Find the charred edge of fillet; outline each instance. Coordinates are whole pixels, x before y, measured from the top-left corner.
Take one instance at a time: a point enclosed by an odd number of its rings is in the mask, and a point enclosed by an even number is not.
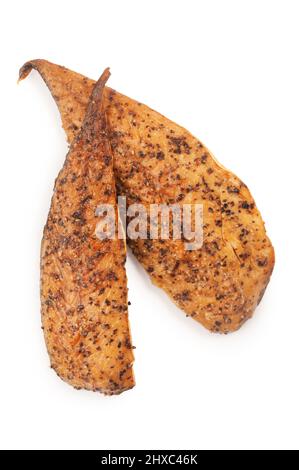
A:
[[[97,116],[100,111],[100,106],[102,103],[102,96],[105,85],[111,74],[109,68],[106,68],[94,86],[94,87],[89,100],[89,104],[86,113],[82,126],[83,130],[88,121],[92,118],[96,119]]]
[[[41,67],[39,66],[41,62],[45,62],[40,59],[37,59],[28,61],[20,68],[19,73],[19,77],[18,82],[19,82],[25,79],[30,73],[32,69],[37,70],[40,74],[47,85],[48,86],[47,80],[46,79],[43,75],[42,70],[41,72]]]

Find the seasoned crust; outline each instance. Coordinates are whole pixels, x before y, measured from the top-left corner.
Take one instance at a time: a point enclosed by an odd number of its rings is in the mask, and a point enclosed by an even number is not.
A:
[[[106,70],[95,86],[90,101],[82,128],[72,144],[63,167],[56,180],[50,210],[44,232],[41,255],[41,293],[42,321],[46,343],[52,367],[61,378],[75,387],[102,392],[109,395],[118,394],[133,387],[135,383],[132,367],[134,361],[128,317],[127,282],[125,269],[126,249],[123,240],[99,240],[95,233],[97,223],[96,210],[99,204],[112,204],[116,210],[116,195],[111,148],[107,134],[105,112],[102,102],[102,94],[104,85],[110,73]]]
[[[226,333],[238,329],[253,313],[269,281],[274,265],[274,250],[266,234],[262,218],[246,185],[232,173],[219,164],[206,147],[186,130],[144,105],[106,87],[104,97],[114,161],[114,169],[118,184],[118,193],[128,196],[128,204],[138,201],[147,206],[152,203],[202,203],[204,207],[204,247],[196,252],[186,252],[182,240],[127,240],[134,254],[148,272],[153,282],[165,290],[173,301],[190,316],[212,331]],[[47,84],[58,106],[69,142],[73,140],[82,121],[90,93],[94,82],[81,75],[46,61],[39,60],[26,63],[20,71],[20,79],[28,74],[31,67],[37,69]]]

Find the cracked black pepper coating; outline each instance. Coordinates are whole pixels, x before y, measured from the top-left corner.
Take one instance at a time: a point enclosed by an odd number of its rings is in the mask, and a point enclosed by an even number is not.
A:
[[[274,250],[266,234],[262,218],[246,185],[232,173],[219,164],[206,147],[185,129],[144,105],[106,87],[104,95],[118,194],[127,196],[127,204],[139,202],[147,207],[151,204],[202,203],[204,208],[204,244],[201,250],[191,251],[184,250],[184,240],[127,240],[133,253],[149,274],[153,282],[165,290],[170,297],[187,315],[198,321],[211,331],[226,333],[237,329],[252,316],[268,284],[274,265]],[[46,61],[38,60],[26,63],[20,71],[20,77],[25,78],[32,68],[38,70],[49,88],[58,106],[69,142],[73,141],[82,122],[94,82],[86,77]]]
[[[116,194],[113,171],[113,162],[102,98],[104,85],[109,76],[107,69],[95,86],[82,128],[73,143],[56,181],[50,210],[44,232],[41,261],[41,293],[43,329],[52,367],[60,377],[78,389],[83,388],[108,394],[118,394],[135,386],[132,368],[133,360],[128,314],[127,288],[125,266],[126,250],[123,240],[99,240],[95,234],[97,221],[96,208],[101,203],[116,205]],[[109,194],[105,189],[110,186]]]

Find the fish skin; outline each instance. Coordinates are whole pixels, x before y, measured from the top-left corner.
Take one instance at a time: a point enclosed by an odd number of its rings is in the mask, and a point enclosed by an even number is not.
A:
[[[114,160],[114,170],[117,182],[117,193],[127,197],[127,204],[140,203],[146,206],[159,203],[170,204],[175,203],[204,204],[204,243],[202,249],[195,251],[186,251],[184,240],[126,240],[133,253],[149,274],[153,282],[164,290],[184,312],[213,332],[227,333],[237,330],[247,319],[251,318],[267,287],[275,262],[274,250],[265,230],[264,223],[247,186],[236,176],[220,164],[205,146],[185,129],[146,106],[107,87],[104,93],[104,105],[106,109]],[[20,70],[20,79],[25,78],[32,68],[39,72],[49,88],[58,106],[68,141],[72,142],[80,127],[94,82],[80,74],[43,60],[34,60],[26,63]]]
[[[41,255],[41,300],[42,322],[45,339],[52,367],[61,378],[76,388],[102,392],[108,395],[118,394],[133,387],[135,383],[132,367],[134,361],[128,317],[127,282],[125,269],[126,249],[124,241],[119,239],[101,240],[95,234],[98,221],[96,210],[99,204],[111,204],[117,213],[115,181],[113,171],[113,159],[107,131],[106,117],[102,97],[104,85],[109,76],[107,69],[98,81],[93,90],[82,127],[74,139],[67,156],[63,167],[56,180],[49,213],[43,236]]]

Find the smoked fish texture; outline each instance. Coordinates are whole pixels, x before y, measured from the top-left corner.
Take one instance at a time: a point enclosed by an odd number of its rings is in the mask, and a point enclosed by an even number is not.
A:
[[[98,220],[97,210],[101,204],[111,206],[117,212],[115,183],[113,171],[113,160],[110,143],[107,135],[106,116],[103,100],[104,85],[109,76],[107,69],[94,86],[81,127],[73,140],[63,167],[56,180],[51,206],[43,236],[41,256],[41,298],[42,322],[46,344],[52,367],[62,379],[75,387],[102,392],[109,395],[118,394],[134,386],[132,345],[128,317],[127,282],[125,269],[126,251],[124,240],[99,238],[96,233]]]
[[[212,331],[225,333],[237,330],[247,319],[251,318],[268,284],[274,265],[274,250],[265,230],[264,223],[247,186],[236,176],[220,164],[203,144],[185,129],[148,107],[105,86],[103,98],[113,157],[114,172],[117,183],[117,193],[127,197],[127,204],[141,203],[149,210],[150,204],[203,204],[203,246],[199,250],[186,251],[184,240],[142,239],[133,240],[128,238],[127,242],[135,256],[149,274],[153,282],[164,290],[169,296],[186,314]],[[25,78],[33,68],[37,70],[43,78],[55,100],[60,111],[63,125],[69,142],[73,142],[82,124],[94,81],[82,75],[44,60],[34,60],[26,63],[20,70],[20,79]]]

